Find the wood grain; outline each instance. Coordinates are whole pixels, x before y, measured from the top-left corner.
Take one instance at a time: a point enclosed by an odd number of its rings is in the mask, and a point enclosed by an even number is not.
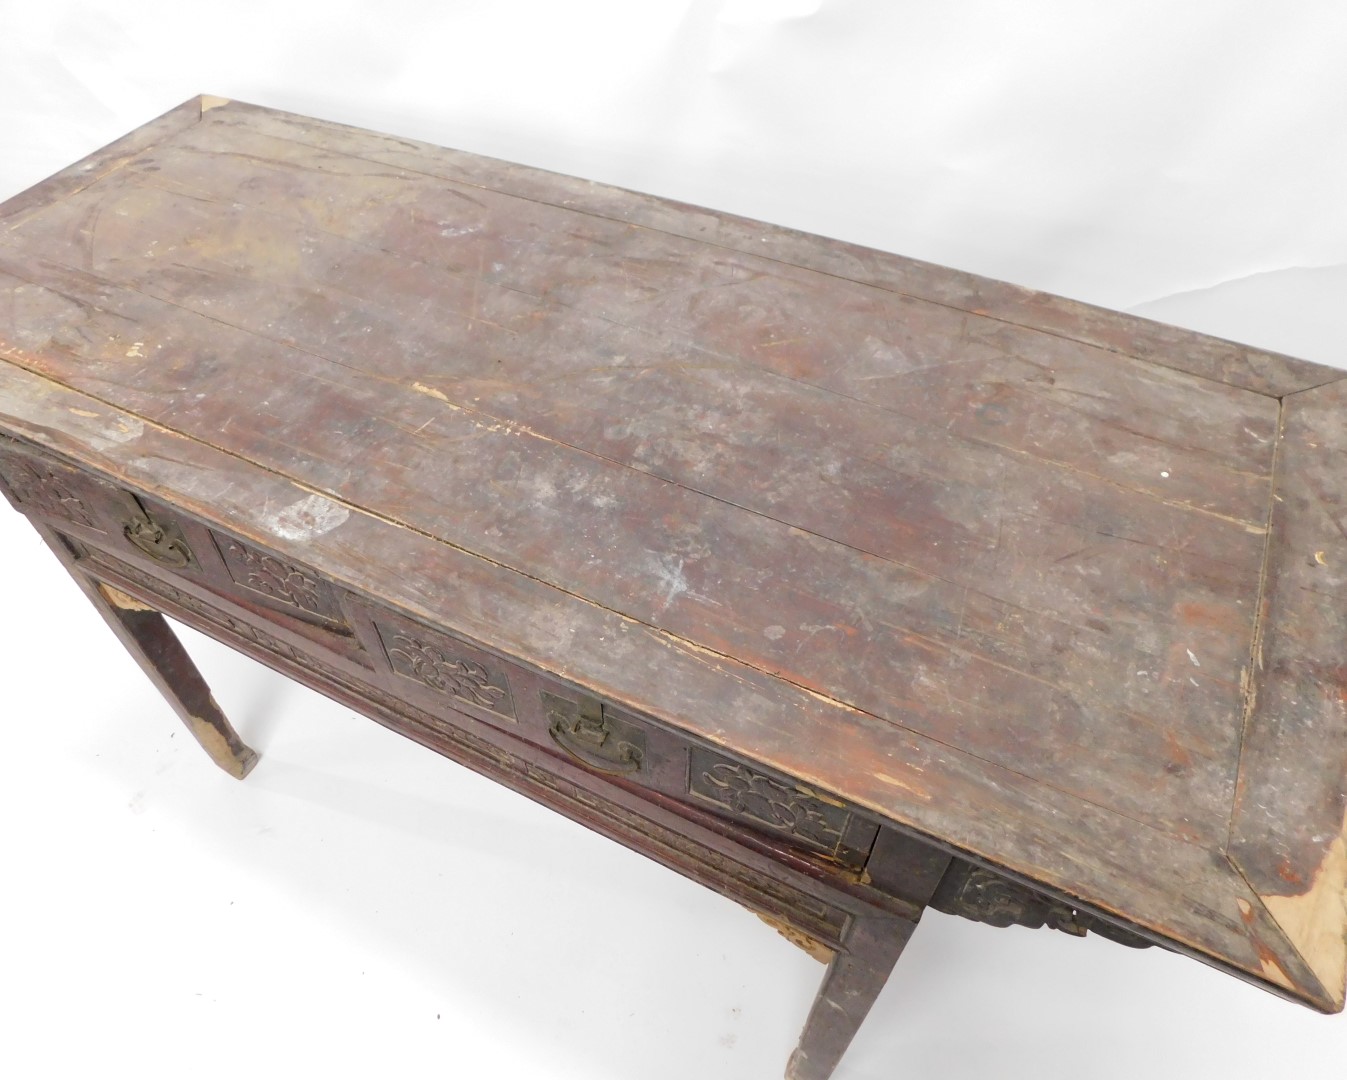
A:
[[[196,100],[0,208],[0,428],[305,565],[347,588],[852,803],[925,839],[1161,937],[1174,947],[1324,1009],[1342,1006],[1336,915],[1347,886],[1343,843],[1343,538],[1342,387],[1332,370],[853,246],[548,173],[220,100]]]
[[[932,365],[958,373],[950,384],[933,377],[880,406],[816,385],[719,354],[697,358],[646,331],[619,339],[608,322],[458,274],[425,275],[426,268],[224,204],[140,186],[132,178],[70,200],[14,238],[28,282],[19,284],[25,333],[118,343],[70,364],[51,345],[27,351],[48,375],[85,389],[119,385],[112,397],[151,418],[313,484],[703,645],[1189,838],[1224,830],[1237,741],[1238,684],[1252,623],[1276,405],[1264,398],[1140,365],[1131,380],[1076,359],[1057,395],[1037,389],[1056,369],[1012,359],[993,373],[966,363]],[[186,359],[227,349],[229,367],[194,376],[203,400],[178,401],[179,374],[157,358],[167,348]],[[276,369],[291,373],[258,407],[239,409],[239,386],[260,385]],[[134,326],[154,326],[155,341],[121,348]],[[446,471],[458,479],[450,501],[432,498]],[[1203,421],[1181,433],[1183,403],[1196,404]],[[1090,717],[1122,709],[1128,723],[1104,728]],[[93,315],[68,311],[72,296],[98,305]],[[759,279],[769,309],[791,306]],[[288,189],[252,188],[284,207]],[[360,295],[361,305],[338,315],[339,298]],[[799,617],[779,622],[783,594]],[[700,323],[685,335],[711,337]]]
[[[1337,1008],[1342,1008],[1347,972],[1347,485],[1347,381],[1286,397],[1261,631],[1255,646],[1248,715],[1231,836],[1230,855],[1321,980]]]
[[[411,615],[440,623],[467,640],[481,642],[641,712],[656,715],[708,742],[727,747],[753,745],[756,760],[823,790],[834,791],[941,844],[987,858],[1016,875],[1137,923],[1185,951],[1280,991],[1305,996],[1317,983],[1244,882],[1214,853],[916,735],[717,655],[432,538],[351,507],[339,526],[308,537],[301,546],[309,566],[358,593],[392,597]],[[147,422],[128,440],[126,413],[9,364],[0,365],[0,426],[38,444],[80,460],[126,486],[151,491],[171,486],[176,504],[262,546],[283,549],[286,541],[276,533],[276,511],[317,497],[293,481]]]

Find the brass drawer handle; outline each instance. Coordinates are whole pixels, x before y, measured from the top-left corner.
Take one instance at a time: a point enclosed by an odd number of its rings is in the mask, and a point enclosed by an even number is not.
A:
[[[155,521],[137,498],[129,493],[123,493],[123,500],[127,505],[128,515],[124,519],[124,535],[135,547],[161,564],[176,569],[183,569],[192,565],[194,561],[190,548],[181,533],[175,526]]]
[[[640,772],[644,762],[644,740],[639,732],[604,715],[601,703],[592,699],[586,699],[579,703],[544,693],[543,698],[550,720],[548,733],[561,749],[588,768],[615,775],[626,775]]]

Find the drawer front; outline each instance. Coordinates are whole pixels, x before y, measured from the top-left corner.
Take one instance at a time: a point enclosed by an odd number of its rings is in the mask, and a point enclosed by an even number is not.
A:
[[[879,828],[840,801],[750,763],[738,761],[661,724],[487,652],[483,648],[384,609],[357,604],[357,632],[363,634],[398,693],[427,708],[450,707],[502,727],[554,756],[582,767],[598,780],[656,792],[702,815],[710,815],[809,857],[857,871],[864,866]]]
[[[313,571],[264,548],[206,524],[161,501],[58,462],[41,451],[0,437],[0,480],[21,512],[41,518],[94,553],[132,567],[137,576],[177,583],[191,590],[203,589],[258,617],[259,621],[274,623],[337,653],[358,660],[363,650],[344,612],[339,590]]]
[[[716,811],[746,825],[778,835],[796,845],[858,870],[864,865],[877,834],[876,826],[857,817],[846,805],[785,777],[738,762],[705,747],[693,746],[688,753],[687,793],[694,801],[713,807]]]
[[[535,695],[540,709],[521,709],[521,726],[529,737],[553,753],[579,763],[592,773],[629,785],[645,787],[689,807],[789,847],[801,855],[821,857],[829,863],[858,871],[864,866],[878,832],[877,825],[860,816],[842,802],[761,767],[740,761],[653,721],[550,680],[538,678],[518,691],[521,702]]]
[[[117,490],[111,484],[102,484],[85,474],[47,457],[6,436],[0,435],[0,484],[21,512],[94,533],[103,533]]]
[[[359,620],[369,649],[384,669],[390,689],[431,709],[447,706],[495,721],[513,724],[516,715],[507,662],[466,642],[380,607],[358,604]]]

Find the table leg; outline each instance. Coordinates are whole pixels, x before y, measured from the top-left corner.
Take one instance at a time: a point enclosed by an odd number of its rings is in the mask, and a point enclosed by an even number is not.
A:
[[[33,522],[39,533],[142,669],[152,681],[213,761],[230,775],[242,780],[259,760],[256,752],[244,744],[219,708],[201,674],[160,612],[112,587],[96,581],[83,572],[60,537],[47,528]]]
[[[894,917],[870,918],[855,916],[843,942],[843,948],[832,957],[798,1044],[786,1068],[786,1080],[828,1080],[872,1006],[916,926],[916,922]]]

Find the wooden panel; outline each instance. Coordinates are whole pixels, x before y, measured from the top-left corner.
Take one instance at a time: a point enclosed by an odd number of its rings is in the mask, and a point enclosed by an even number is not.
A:
[[[291,481],[146,422],[133,442],[108,438],[128,421],[126,413],[0,362],[0,428],[82,460],[124,485],[144,489],[170,484],[183,511],[229,522],[232,533],[262,546],[302,545],[307,564],[344,587],[391,598],[418,619],[437,621],[469,640],[486,641],[535,667],[643,715],[655,715],[713,746],[753,745],[755,761],[820,790],[829,791],[902,826],[1003,867],[1012,875],[1129,921],[1185,951],[1274,989],[1327,1008],[1319,984],[1240,876],[1212,849],[1182,841],[939,743],[916,736],[732,660],[711,654],[501,566],[299,487]],[[299,540],[277,534],[277,508],[304,507],[309,525]]]
[[[1347,483],[1347,380],[1286,398],[1260,638],[1254,652],[1247,723],[1230,848],[1232,858],[1323,984],[1325,998],[1342,1008],[1347,977]]]
[[[1279,395],[1338,377],[1317,367],[866,250],[611,189],[242,106],[193,103],[0,208],[0,425],[104,475],[84,499],[62,467],[4,466],[9,493],[92,544],[101,536],[135,574],[182,554],[181,595],[227,606],[225,632],[297,665],[308,637],[325,640],[351,593],[397,608],[409,647],[364,629],[332,671],[386,658],[370,694],[403,694],[525,735],[557,792],[599,780],[548,746],[547,681],[651,721],[646,798],[663,797],[680,740],[925,836],[1322,1008],[1341,1007],[1342,798],[1340,585],[1342,383],[1286,400],[1286,441],[1274,471]],[[145,536],[116,516],[128,491]],[[493,682],[489,662],[515,665]]]
[[[1027,326],[1268,395],[1279,396],[1337,379],[1335,369],[928,263],[664,199],[406,139],[396,139],[337,124],[231,101],[208,117],[209,124],[291,140],[307,147],[357,156],[374,163],[436,176],[542,203],[566,207],[591,217],[610,219],[818,271],[1016,325]]]
[[[946,470],[964,483],[945,490],[929,479],[903,494],[901,472],[852,498],[865,529],[888,534],[886,558],[729,501],[731,485],[753,506],[760,487],[808,470],[795,462],[820,442],[804,437],[821,410],[812,391],[795,383],[779,407],[783,430],[802,430],[795,448],[764,437],[783,461],[769,473],[745,455],[730,456],[722,486],[707,494],[427,391],[429,375],[376,373],[227,327],[223,300],[211,317],[147,297],[73,270],[29,259],[22,272],[42,284],[14,283],[29,340],[22,362],[172,427],[486,557],[780,677],[1191,839],[1224,835],[1235,765],[1239,672],[1247,653],[1261,552],[1267,481],[1234,483],[1243,519],[1167,502],[1086,476],[1044,469],[970,439],[951,447]],[[967,541],[968,526],[932,529],[929,520],[976,521],[986,500],[974,480],[980,472],[1021,507],[997,519],[997,535]],[[1226,420],[1246,427],[1274,402],[1241,393],[1231,401],[1197,399]],[[199,399],[178,394],[182,367],[204,354],[229,359],[193,371]],[[137,327],[152,326],[168,363],[135,347]],[[887,418],[855,451],[871,454],[895,427],[890,413]],[[71,361],[66,342],[110,342]],[[242,397],[259,384],[269,388],[261,404]],[[962,567],[924,555],[945,549]],[[779,618],[784,607],[800,614],[790,627]],[[838,411],[835,431],[854,430]]]
[[[228,615],[168,583],[151,579],[136,569],[93,551],[84,564],[101,579],[113,581],[185,622],[414,739],[497,780],[758,911],[774,915],[806,930],[820,941],[837,944],[848,923],[850,911],[874,910],[872,903],[914,918],[919,910],[904,902],[874,895],[871,903],[811,880],[797,870],[766,859],[697,823],[675,820],[666,810],[623,797],[621,791],[603,790],[565,766],[544,763],[513,742],[482,728],[476,717],[453,710],[423,711],[367,680],[370,674],[333,665],[253,624]]]
[[[497,659],[468,644],[386,611],[370,617],[382,664],[405,686],[405,692],[414,692],[438,705],[449,704],[457,708],[469,707],[486,711],[506,720],[515,719],[515,709],[505,666]]]
[[[719,812],[759,829],[766,829],[787,837],[790,842],[827,855],[841,863],[858,868],[864,865],[877,831],[875,826],[857,820],[851,808],[822,793],[804,787],[787,778],[773,776],[764,769],[751,767],[704,748],[692,747],[688,756],[687,791],[691,796],[718,808]]]
[[[0,436],[0,482],[19,509],[26,513],[100,533],[107,529],[91,495],[92,483],[86,475],[49,459],[26,451],[16,441]]]
[[[212,532],[212,539],[220,554],[231,580],[263,603],[276,606],[294,617],[342,626],[345,621],[338,598],[330,585],[301,566],[219,532]]]
[[[0,204],[0,229],[17,224],[33,213],[73,193],[123,167],[148,147],[169,136],[199,123],[203,110],[203,98],[197,97],[189,100],[25,191]]]
[[[217,601],[163,580],[102,551],[74,541],[79,566],[100,580],[132,593],[131,603],[145,602],[289,674],[302,671],[304,680],[328,693],[335,687],[358,698],[361,711],[396,714],[401,722],[392,726],[416,738],[417,730],[445,737],[460,747],[490,748],[491,759],[504,765],[521,760],[529,777],[548,791],[568,791],[573,799],[595,807],[622,793],[600,777],[568,767],[482,726],[479,709],[464,713],[437,700],[432,709],[420,709],[404,697],[406,686],[380,677],[384,672],[364,670],[338,655],[323,659],[284,629],[228,613]],[[857,877],[838,874],[835,866],[810,865],[799,858],[781,858],[782,852],[757,842],[750,832],[721,826],[696,813],[664,801],[645,806],[637,815],[610,805],[614,815],[603,832],[617,825],[618,839],[651,854],[620,825],[648,822],[633,835],[643,838],[656,821],[671,823],[679,817],[684,834],[675,848],[689,855],[700,848],[695,836],[718,836],[717,850],[759,870],[771,865],[775,870],[756,875],[744,868],[731,876],[726,892],[755,907],[793,920],[824,941],[835,942],[845,923],[845,912],[858,904],[910,918],[918,914],[902,889],[889,896],[871,889]],[[823,886],[806,897],[784,884],[783,880],[798,879],[803,869]],[[702,881],[712,865],[724,870],[730,863],[706,850],[700,868],[694,863],[690,874]],[[858,823],[848,829],[848,836],[872,841],[875,828]],[[791,899],[785,908],[755,903],[753,898]],[[458,758],[440,738],[435,748]],[[839,911],[825,897],[847,905]],[[685,745],[679,745],[680,759],[685,759]],[[689,872],[687,862],[674,868]],[[492,661],[498,671],[503,662]]]

